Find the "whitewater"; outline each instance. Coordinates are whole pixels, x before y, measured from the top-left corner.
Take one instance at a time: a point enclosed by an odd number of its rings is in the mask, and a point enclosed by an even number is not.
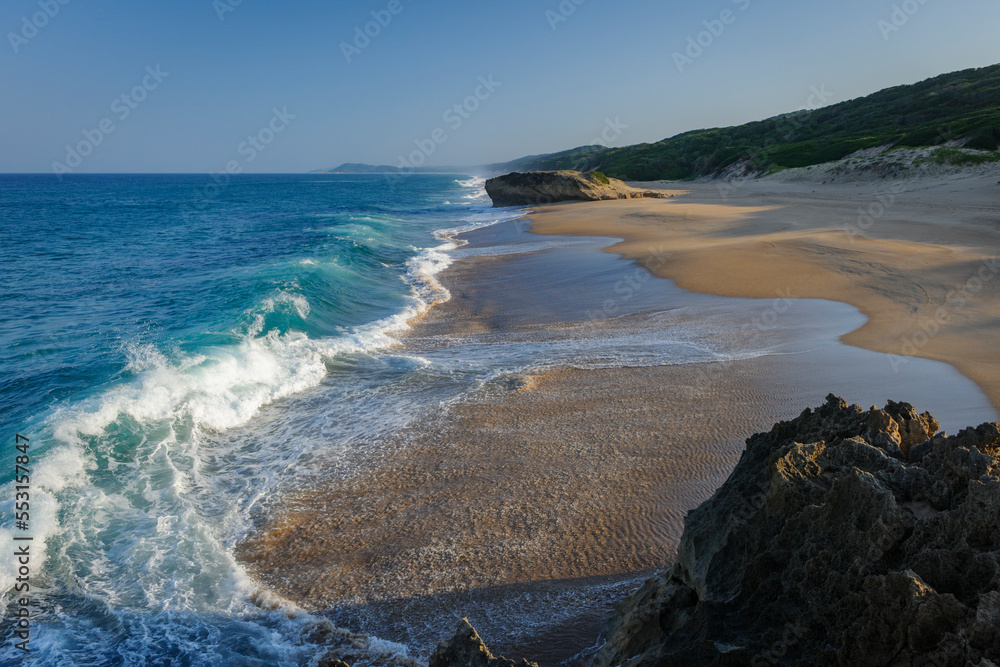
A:
[[[392,353],[399,336],[426,310],[450,296],[434,277],[451,263],[456,234],[518,215],[490,210],[481,179],[432,177],[393,182],[376,177],[244,177],[207,202],[202,177],[73,177],[60,184],[47,177],[3,177],[3,235],[19,250],[21,270],[4,276],[3,301],[10,318],[2,333],[5,374],[3,432],[12,442],[3,452],[4,469],[14,470],[14,434],[30,438],[30,522],[27,531],[15,529],[13,476],[1,489],[0,576],[4,665],[23,658],[11,640],[17,625],[15,538],[31,536],[31,660],[45,665],[236,664],[308,664],[321,651],[301,636],[316,619],[255,585],[232,555],[234,546],[251,527],[253,514],[287,482],[309,475],[311,455],[320,450],[327,464],[360,433],[397,428],[429,405],[392,384],[425,362]],[[373,662],[407,653],[406,647],[368,637]]]

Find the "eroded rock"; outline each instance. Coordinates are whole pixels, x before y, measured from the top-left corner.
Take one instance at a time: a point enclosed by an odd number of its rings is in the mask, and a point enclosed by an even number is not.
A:
[[[606,177],[598,172],[584,173],[566,170],[521,173],[517,172],[490,179],[486,183],[486,189],[495,207],[536,205],[571,200],[591,201],[642,198],[664,198],[673,196],[667,192],[634,188],[619,180]]]
[[[429,667],[538,667],[534,663],[530,663],[523,659],[518,662],[501,657],[494,657],[467,619],[462,619],[457,628],[453,637],[441,643],[432,655],[429,661]]]
[[[951,437],[935,434],[940,425],[927,413],[920,415],[908,404],[891,402],[883,409],[865,411],[831,395],[824,405],[751,438],[731,477],[711,498],[687,516],[676,564],[648,581],[622,604],[607,628],[606,644],[594,659],[594,665],[1000,665],[1000,426],[989,423]]]

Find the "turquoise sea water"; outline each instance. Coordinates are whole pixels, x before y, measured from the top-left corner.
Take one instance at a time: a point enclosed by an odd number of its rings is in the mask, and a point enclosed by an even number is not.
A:
[[[49,665],[234,664],[245,665],[308,664],[317,648],[302,643],[298,630],[307,617],[260,609],[249,601],[256,589],[233,558],[232,547],[248,528],[251,512],[289,477],[297,475],[317,446],[328,459],[358,431],[386,428],[407,418],[407,378],[426,364],[420,360],[378,352],[389,348],[410,319],[446,294],[432,276],[448,263],[453,244],[441,230],[478,227],[513,215],[489,210],[480,181],[459,176],[425,176],[393,182],[366,176],[244,176],[218,188],[205,176],[101,176],[69,176],[61,182],[46,176],[0,176],[0,232],[4,268],[0,275],[2,394],[0,469],[5,471],[0,490],[0,590],[5,591],[0,662],[16,665],[23,656],[13,648],[17,614],[15,536],[31,536],[31,662]],[[26,531],[13,524],[15,434],[30,438],[30,518]],[[316,400],[323,384],[322,409],[287,402]]]

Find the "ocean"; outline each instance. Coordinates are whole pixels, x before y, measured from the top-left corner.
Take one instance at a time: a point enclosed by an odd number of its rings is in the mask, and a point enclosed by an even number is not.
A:
[[[304,638],[317,619],[255,581],[235,556],[238,544],[265,521],[273,528],[283,493],[352,477],[359,451],[474,395],[510,385],[511,378],[559,367],[600,368],[692,364],[693,392],[699,373],[728,372],[725,362],[771,355],[801,375],[820,364],[828,369],[809,396],[786,387],[796,410],[819,403],[830,390],[862,403],[902,397],[959,426],[996,416],[975,385],[944,364],[914,359],[899,376],[891,375],[885,356],[840,345],[835,338],[863,324],[864,316],[848,305],[806,300],[742,300],[689,294],[599,249],[615,241],[524,235],[520,209],[492,209],[481,179],[465,176],[243,175],[222,183],[197,175],[5,175],[0,177],[2,415],[0,419],[0,664],[22,664],[27,657],[16,645],[28,637],[31,665],[310,665],[324,650]],[[486,255],[508,256],[487,281],[501,306],[487,330],[427,335],[408,333],[420,316],[452,295],[435,277],[457,259]],[[370,665],[401,657],[421,657],[448,628],[423,618],[404,644],[381,638],[377,623],[358,639]],[[494,631],[530,633],[548,623],[571,620],[576,610],[561,597],[546,607],[533,592],[523,614],[499,603]],[[455,235],[476,230],[480,242],[465,246]]]
[[[327,463],[362,433],[398,427],[427,403],[413,384],[425,361],[392,353],[396,335],[446,293],[433,276],[450,263],[451,234],[517,215],[491,210],[480,180],[459,176],[423,176],[391,181],[379,176],[242,176],[220,185],[205,176],[25,176],[0,176],[0,237],[3,241],[2,306],[2,470],[9,471],[0,490],[0,590],[5,591],[0,656],[4,664],[18,663],[15,549],[30,535],[31,660],[45,665],[250,665],[307,664],[317,651],[298,636],[309,616],[261,609],[257,588],[232,556],[232,547],[251,527],[251,515],[288,480],[308,473],[308,460],[320,448]],[[30,492],[26,530],[14,525],[16,434],[28,438]],[[406,651],[389,643],[379,651]]]

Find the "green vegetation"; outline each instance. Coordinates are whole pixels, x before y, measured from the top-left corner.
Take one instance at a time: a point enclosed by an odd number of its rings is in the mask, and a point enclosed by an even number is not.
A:
[[[963,147],[981,150],[994,151],[1000,150],[1000,127],[991,127],[983,130],[970,139]]]
[[[608,177],[603,173],[599,171],[592,171],[589,175],[592,179],[605,185],[609,185],[610,181]]]
[[[517,161],[519,170],[575,169],[581,171],[600,170],[612,177],[627,180],[689,179],[714,173],[745,159],[761,174],[784,168],[804,167],[840,159],[856,151],[879,146],[917,147],[938,145],[966,138],[968,147],[996,151],[1000,142],[1000,65],[943,75],[912,85],[893,87],[865,97],[810,111],[800,111],[735,127],[707,129],[684,133],[656,143],[616,148],[589,146],[549,156],[536,156]]]
[[[949,147],[939,147],[933,151],[931,155],[925,159],[915,161],[915,165],[930,162],[941,165],[978,165],[990,162],[1000,162],[1000,152],[971,152]]]
[[[857,151],[875,147],[905,148],[938,146],[962,139],[963,147],[996,152],[1000,146],[1000,65],[942,75],[916,84],[890,88],[868,96],[810,111],[799,111],[734,127],[690,131],[656,143],[615,148],[593,145],[547,155],[534,155],[507,162],[477,167],[479,173],[496,174],[514,172],[571,170],[594,173],[597,179],[608,176],[624,180],[683,180],[716,174],[735,163],[746,162],[753,173],[766,174],[790,168],[810,166],[837,160]],[[351,173],[393,173],[399,171],[397,167],[347,164],[333,170]],[[967,158],[940,151],[933,160],[953,160],[948,164],[975,164],[994,160],[991,156]],[[421,167],[406,172],[423,173],[469,173],[466,167]]]

